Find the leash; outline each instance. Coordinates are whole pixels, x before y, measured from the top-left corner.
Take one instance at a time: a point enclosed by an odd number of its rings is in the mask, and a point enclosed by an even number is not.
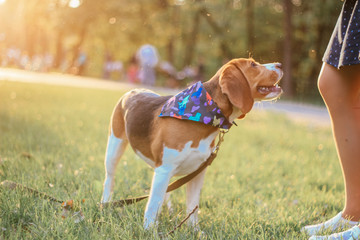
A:
[[[39,192],[38,190],[24,186],[15,182],[7,180],[6,180],[2,182],[1,183],[2,187],[7,188],[11,190],[20,189],[28,192],[40,198],[46,199],[50,201],[62,204],[65,202],[58,199],[43,192]]]
[[[187,183],[195,177],[207,167],[211,165],[213,161],[216,157],[219,150],[219,148],[221,144],[224,140],[224,135],[229,131],[227,130],[220,130],[218,137],[218,141],[213,151],[204,163],[195,171],[169,184],[167,189],[166,191],[167,193],[177,189]],[[119,200],[114,201],[105,203],[102,203],[101,206],[106,207],[120,207],[133,204],[148,198],[150,196],[148,195],[144,195],[139,197],[138,197]]]
[[[1,183],[1,187],[6,188],[12,190],[19,189],[23,191],[25,191],[37,197],[48,200],[55,203],[60,203],[62,207],[62,218],[66,218],[69,214],[69,211],[74,211],[73,217],[75,217],[75,222],[77,223],[83,220],[84,216],[81,210],[80,204],[85,202],[85,199],[82,199],[81,202],[75,202],[72,200],[65,200],[67,201],[60,200],[50,195],[43,192],[41,192],[37,190],[12,181],[6,180],[2,182]]]
[[[81,202],[75,202],[72,200],[68,200],[64,201],[56,198],[50,195],[32,188],[27,187],[23,185],[9,180],[4,180],[6,181],[1,182],[1,187],[6,188],[12,190],[19,189],[23,191],[26,191],[40,198],[48,200],[55,203],[60,203],[63,210],[62,214],[62,218],[66,218],[69,214],[69,211],[78,211],[73,213],[73,217],[75,217],[75,224],[83,220],[84,216],[81,210],[81,203],[85,203],[85,199],[82,199]],[[219,150],[221,144],[224,140],[224,136],[229,130],[220,130],[218,137],[218,141],[213,151],[204,163],[195,171],[171,183],[168,187],[166,192],[170,192],[179,188],[190,181],[195,177],[207,167],[211,165],[213,161],[216,157]],[[106,203],[100,204],[101,207],[121,207],[126,205],[130,205],[145,199],[149,197],[149,195],[140,196],[140,197],[124,199]],[[183,223],[195,212],[198,207],[197,205],[187,216],[181,223],[168,233],[162,236],[167,236],[175,232],[176,229],[180,228]]]

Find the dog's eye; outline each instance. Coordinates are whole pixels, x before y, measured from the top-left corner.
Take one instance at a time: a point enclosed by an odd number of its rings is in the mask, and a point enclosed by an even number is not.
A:
[[[251,66],[254,67],[256,67],[258,64],[255,62],[251,62]]]

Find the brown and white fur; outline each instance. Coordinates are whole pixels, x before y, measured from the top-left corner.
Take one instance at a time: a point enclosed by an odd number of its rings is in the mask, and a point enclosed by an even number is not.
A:
[[[172,96],[161,96],[149,90],[139,89],[131,91],[122,96],[114,109],[110,124],[110,132],[105,159],[106,175],[102,199],[102,203],[109,202],[113,193],[115,169],[126,147],[129,143],[137,155],[154,169],[150,195],[145,211],[144,224],[145,229],[155,226],[157,216],[166,196],[166,190],[171,177],[188,174],[196,170],[209,156],[213,150],[216,136],[219,132],[218,128],[200,123],[172,118],[158,118],[163,105]],[[280,63],[259,64],[252,59],[240,59],[232,60],[220,68],[216,74],[208,81],[203,84],[205,88],[230,122],[238,118],[243,118],[252,108],[255,101],[277,99],[283,91],[277,85],[283,74]],[[187,212],[192,210],[199,204],[200,192],[204,181],[205,169],[199,175],[186,184]],[[189,222],[193,225],[197,224],[197,212],[191,216]]]

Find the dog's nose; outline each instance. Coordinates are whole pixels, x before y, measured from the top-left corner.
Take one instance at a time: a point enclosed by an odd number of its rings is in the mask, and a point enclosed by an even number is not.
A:
[[[275,66],[276,68],[281,69],[282,69],[282,64],[280,63],[276,63]]]

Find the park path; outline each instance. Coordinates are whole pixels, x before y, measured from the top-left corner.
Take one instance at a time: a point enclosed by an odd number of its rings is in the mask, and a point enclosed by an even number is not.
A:
[[[89,88],[113,90],[120,90],[136,88],[145,86],[136,85],[122,82],[118,82],[101,79],[86,77],[82,77],[65,74],[53,73],[43,73],[27,71],[16,69],[0,68],[0,81],[11,81],[31,83],[37,83],[55,85],[68,86],[84,88]],[[299,122],[310,126],[321,127],[329,127],[331,123],[329,115],[325,107],[315,106],[307,104],[279,100],[275,102],[267,102],[255,103],[254,108],[257,111],[264,111],[262,110],[277,112],[285,115],[295,122]],[[156,87],[153,87],[152,90],[164,94],[175,94],[179,90]]]

